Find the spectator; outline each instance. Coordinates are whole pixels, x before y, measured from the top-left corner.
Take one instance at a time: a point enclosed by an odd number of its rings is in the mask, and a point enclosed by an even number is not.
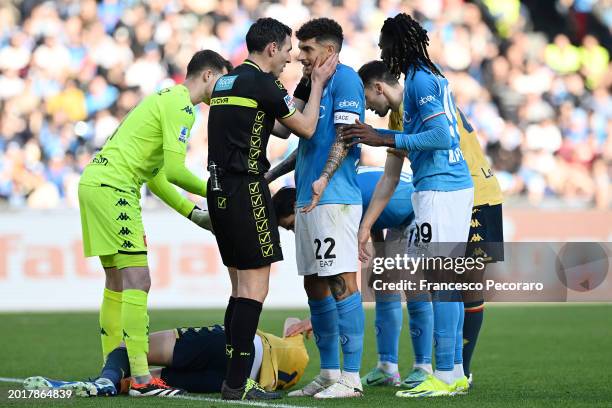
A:
[[[265,2],[261,0],[213,0],[197,2],[178,0],[133,1],[121,0],[64,0],[57,2],[35,1],[0,2],[0,200],[13,207],[54,208],[60,206],[76,207],[76,187],[80,172],[119,124],[121,119],[147,94],[183,80],[188,60],[197,49],[212,48],[238,64],[245,58],[244,34],[252,21],[263,16],[278,17],[295,28],[310,17],[330,16],[341,23],[346,37],[340,59],[355,68],[380,56],[377,44],[383,19],[405,11],[423,20],[432,40],[428,51],[454,85],[455,99],[478,131],[481,142],[508,198],[525,199],[533,206],[553,199],[562,206],[569,202],[609,209],[612,193],[609,180],[612,173],[612,79],[607,38],[585,33],[578,48],[569,42],[573,32],[562,28],[550,45],[544,34],[534,32],[521,1],[420,0],[409,2],[397,0],[286,0]],[[195,110],[196,119],[187,157],[187,165],[202,176],[207,153],[206,106]],[[569,11],[594,14],[601,21],[611,20],[609,0],[561,1]],[[295,146],[295,139],[271,139],[269,155],[273,161],[282,160]],[[291,90],[301,78],[301,66],[295,62],[287,66],[280,79]],[[364,149],[362,163],[382,166],[385,156],[384,149]],[[384,128],[387,121],[368,113],[367,122]],[[291,176],[279,180],[275,187],[293,183]]]

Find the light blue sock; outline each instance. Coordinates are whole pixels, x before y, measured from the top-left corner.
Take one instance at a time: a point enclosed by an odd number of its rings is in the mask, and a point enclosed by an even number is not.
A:
[[[454,367],[455,347],[455,339],[457,331],[457,327],[459,318],[459,312],[457,302],[445,302],[436,300],[436,294],[434,294],[433,306],[434,316],[434,335],[435,347],[436,371],[452,371]],[[449,297],[440,297],[447,299]]]
[[[379,356],[379,361],[384,362],[398,363],[398,351],[403,315],[400,294],[378,295],[377,293],[375,309],[376,313],[375,322],[375,327],[377,343],[377,348]]]
[[[340,364],[339,349],[338,312],[335,300],[331,295],[322,300],[308,300],[311,313],[311,321],[316,342],[320,355],[320,369],[340,369]]]
[[[341,301],[336,302],[338,313],[338,324],[343,354],[344,371],[351,372],[359,372],[363,349],[364,323],[365,317],[361,300],[361,296],[360,292],[356,292]]]
[[[456,334],[455,345],[455,350],[454,363],[455,365],[459,364],[463,365],[463,336],[464,314],[464,306],[463,302],[457,302],[456,304],[457,306],[459,317]]]
[[[434,313],[431,301],[409,301],[407,305],[409,316],[409,324],[415,360],[415,364],[431,364],[434,334]]]

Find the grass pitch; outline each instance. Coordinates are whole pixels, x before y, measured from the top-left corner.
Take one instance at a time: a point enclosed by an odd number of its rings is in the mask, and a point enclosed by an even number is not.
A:
[[[500,407],[518,406],[531,407],[575,407],[612,406],[612,305],[519,305],[505,306],[489,305],[485,310],[485,320],[472,366],[475,384],[468,395],[449,398],[444,397],[414,400],[400,399],[393,396],[395,388],[366,388],[363,399],[319,401],[307,398],[285,398],[275,403],[260,405],[280,408],[303,407],[385,407],[399,404],[407,406]],[[25,314],[0,314],[0,377],[21,379],[33,375],[41,375],[58,379],[79,379],[96,375],[101,362],[96,313],[29,313]],[[8,389],[21,389],[21,384],[0,381],[0,406],[121,407],[173,406],[180,407],[216,407],[243,406],[248,404],[229,404],[216,399],[218,395],[190,395],[195,399],[137,399],[126,397],[55,400],[45,399],[8,399]],[[183,326],[196,326],[220,323],[224,313],[220,310],[157,310],[150,313],[151,331]],[[307,310],[264,310],[259,328],[279,334],[286,316],[306,317]],[[377,360],[373,326],[374,312],[368,308],[362,374],[372,368]],[[400,372],[405,376],[411,365],[409,332],[405,323],[400,346]],[[300,385],[310,380],[318,371],[318,356],[313,340],[306,342],[312,360]]]

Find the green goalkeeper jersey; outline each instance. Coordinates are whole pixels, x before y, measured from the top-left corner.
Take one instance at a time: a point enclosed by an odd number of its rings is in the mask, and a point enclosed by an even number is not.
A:
[[[140,187],[156,176],[163,168],[169,181],[190,192],[205,196],[205,183],[184,167],[186,147],[194,121],[194,108],[187,88],[181,84],[162,90],[146,97],[127,115],[114,133],[86,167],[81,178],[81,184],[95,186],[106,185],[140,195]]]

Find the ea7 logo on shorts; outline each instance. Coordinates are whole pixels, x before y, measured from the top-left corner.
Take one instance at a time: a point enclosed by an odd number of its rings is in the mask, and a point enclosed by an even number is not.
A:
[[[217,197],[217,208],[221,209],[225,209],[227,204],[227,198],[225,197]]]
[[[237,77],[236,75],[232,76],[224,76],[218,79],[214,89],[216,91],[222,91],[232,89],[234,83]]]
[[[422,106],[430,102],[436,101],[435,100],[434,96],[430,95],[426,95],[428,96],[422,97],[419,100],[419,106]]]
[[[178,140],[183,143],[186,143],[188,136],[188,128],[186,127],[181,127],[181,129],[179,135]]]
[[[349,100],[344,100],[340,102],[339,101],[338,107],[341,108],[353,108],[358,109],[360,105],[361,104],[357,101]]]

